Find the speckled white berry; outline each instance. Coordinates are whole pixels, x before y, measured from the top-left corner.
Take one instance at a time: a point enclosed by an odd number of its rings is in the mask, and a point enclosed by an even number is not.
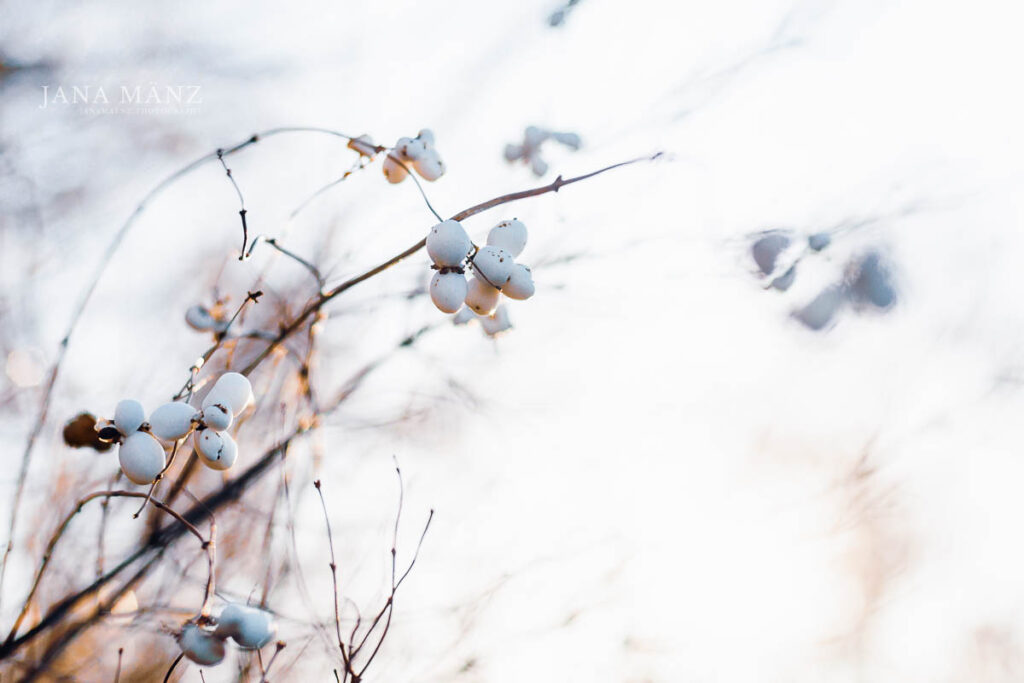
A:
[[[226,432],[217,432],[211,429],[205,429],[194,434],[193,439],[195,450],[203,463],[214,470],[227,470],[233,465],[237,458],[238,452],[237,445],[233,438]]]
[[[382,170],[389,183],[396,184],[401,182],[407,177],[408,172],[404,166],[397,160],[388,155],[383,161]]]
[[[507,281],[511,275],[515,264],[512,255],[503,249],[493,246],[486,246],[479,249],[472,259],[474,274],[484,280],[487,284],[500,289]]]
[[[407,162],[411,162],[423,158],[427,151],[427,147],[422,140],[406,137],[399,139],[394,148],[394,151],[399,158]]]
[[[428,181],[435,181],[444,175],[446,168],[444,163],[436,151],[432,150],[426,150],[422,156],[412,162],[415,170],[421,177]]]
[[[465,301],[466,306],[479,315],[488,315],[494,310],[498,303],[500,291],[494,288],[482,281],[476,278],[471,278],[468,284],[468,291]]]
[[[499,247],[509,253],[514,258],[519,257],[526,245],[528,237],[528,233],[525,225],[517,219],[502,220],[489,231],[487,239],[487,245]]]
[[[462,305],[468,293],[468,284],[466,278],[463,274],[455,272],[442,273],[438,272],[432,278],[429,289],[431,298],[436,307],[444,313],[455,313]]]
[[[216,431],[223,431],[229,428],[233,420],[233,415],[230,408],[223,404],[219,403],[215,403],[203,408],[200,419],[205,426]]]
[[[515,264],[512,274],[502,289],[502,293],[512,299],[523,300],[530,298],[535,292],[535,286],[532,277],[532,273],[529,267],[521,264]]]
[[[472,249],[472,243],[464,228],[456,221],[449,219],[433,226],[426,237],[426,248],[429,256],[436,266],[443,267],[458,267]]]

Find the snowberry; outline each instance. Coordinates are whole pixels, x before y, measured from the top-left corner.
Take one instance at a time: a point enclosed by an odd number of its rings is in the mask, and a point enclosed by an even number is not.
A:
[[[417,174],[427,181],[435,181],[445,173],[446,168],[439,154],[434,147],[434,136],[431,130],[424,129],[419,132],[416,138],[404,137],[400,138],[391,150],[383,165],[383,172],[390,183],[401,183],[409,173],[408,166],[411,165]]]
[[[513,327],[506,306],[501,305],[489,316],[481,318],[481,324],[485,333],[489,336],[493,337]]]
[[[140,402],[130,399],[126,399],[119,402],[115,408],[114,425],[120,433],[126,436],[136,432],[145,420],[145,412],[143,407]]]
[[[546,174],[549,167],[548,163],[538,156],[534,156],[530,163],[532,172],[538,177],[544,176]]]
[[[427,154],[427,147],[422,140],[405,137],[399,139],[395,146],[394,150],[399,158],[403,161],[412,162],[422,158]]]
[[[349,148],[357,152],[362,156],[372,157],[376,152],[376,146],[372,138],[368,135],[364,134],[350,140],[348,144]]]
[[[488,315],[494,310],[498,303],[500,291],[477,278],[472,278],[468,284],[468,291],[465,300],[465,304],[476,313],[480,315]]]
[[[389,154],[384,160],[382,168],[384,174],[389,183],[396,184],[402,182],[408,174],[406,168],[396,159]]]
[[[433,148],[434,143],[435,139],[432,130],[428,129],[423,129],[418,132],[417,138],[429,149]]]
[[[458,267],[472,249],[472,243],[464,228],[456,221],[449,219],[432,227],[426,238],[426,246],[428,254],[434,264],[440,267]]]
[[[790,244],[790,237],[777,231],[765,234],[755,241],[751,247],[751,254],[760,271],[765,275],[771,274],[775,267],[777,258]]]
[[[515,264],[511,276],[502,288],[502,292],[511,299],[522,300],[528,299],[535,293],[535,289],[530,268],[521,264]]]
[[[435,181],[443,175],[446,169],[445,165],[436,151],[431,149],[424,152],[423,156],[413,161],[413,166],[416,172],[427,181]]]
[[[207,331],[212,330],[217,327],[218,322],[209,310],[203,306],[199,305],[193,305],[187,309],[185,316],[186,323],[191,327],[197,331]]]
[[[251,384],[245,376],[236,372],[229,372],[221,375],[201,404],[204,409],[215,404],[220,404],[230,409],[235,417],[241,414],[254,399]]]
[[[437,272],[433,277],[430,284],[430,295],[433,302],[438,309],[445,313],[455,313],[462,305],[468,293],[468,284],[466,278],[462,273],[454,272]]]
[[[792,285],[795,280],[796,270],[796,264],[794,263],[785,273],[773,279],[769,286],[779,291],[787,291]]]
[[[192,421],[198,416],[195,408],[184,402],[171,402],[158,407],[151,415],[149,421],[151,433],[160,440],[167,441],[173,441],[181,438],[187,434],[192,427]]]
[[[121,468],[127,478],[134,483],[142,485],[152,483],[164,468],[166,464],[164,449],[156,438],[145,432],[137,431],[127,437],[120,446],[118,455]]]
[[[514,258],[519,257],[526,245],[528,236],[526,227],[519,219],[503,220],[489,231],[486,245],[498,247],[505,250]]]
[[[463,306],[452,318],[454,325],[463,325],[467,324],[477,317],[477,316],[471,308]]]
[[[794,313],[794,317],[809,328],[816,331],[825,328],[832,320],[842,305],[844,298],[844,292],[842,287],[834,285],[826,288],[800,310]]]
[[[253,607],[231,603],[227,605],[218,619],[218,624],[214,633],[221,638],[231,637],[242,649],[259,649],[271,641],[277,635],[277,625],[272,615],[266,611]]]
[[[211,429],[205,429],[195,433],[193,437],[194,447],[202,462],[213,470],[227,470],[233,465],[237,458],[237,445],[233,438],[226,432],[218,432]]]
[[[478,250],[472,260],[474,273],[488,284],[499,289],[507,282],[512,273],[515,264],[512,255],[503,249],[493,246],[485,246]]]
[[[200,421],[207,427],[216,431],[223,431],[229,428],[232,422],[233,418],[231,410],[223,404],[215,403],[204,408],[200,416]]]
[[[524,146],[528,148],[538,148],[549,136],[548,132],[535,126],[528,126],[524,132]]]
[[[178,637],[179,646],[186,657],[197,664],[208,666],[215,665],[222,661],[225,655],[225,645],[223,640],[212,633],[204,630],[196,624],[188,623],[182,629]]]
[[[548,170],[548,165],[541,155],[541,148],[548,139],[553,139],[559,143],[573,150],[578,150],[582,143],[579,134],[568,132],[554,132],[545,130],[535,126],[530,126],[525,129],[522,144],[507,144],[504,151],[505,158],[510,164],[519,161],[530,166],[536,176],[543,176]]]
[[[878,251],[870,251],[860,259],[854,268],[856,274],[851,283],[849,292],[853,299],[859,303],[868,302],[879,308],[888,308],[897,300],[897,294],[890,268]]]
[[[578,134],[570,132],[564,133],[552,132],[551,137],[560,143],[574,150],[580,149],[581,145],[581,139]]]

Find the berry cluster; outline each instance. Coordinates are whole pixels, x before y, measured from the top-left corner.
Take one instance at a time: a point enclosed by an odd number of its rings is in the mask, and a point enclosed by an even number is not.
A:
[[[514,300],[526,300],[534,294],[535,289],[530,268],[515,261],[525,247],[527,240],[527,227],[517,219],[501,221],[488,232],[487,245],[476,249],[460,222],[447,220],[432,227],[426,239],[427,252],[437,272],[432,278],[429,289],[432,302],[444,313],[456,313],[465,305],[466,309],[480,316],[496,316],[501,293]],[[492,324],[505,330],[511,326],[505,313]],[[468,265],[475,276],[467,281],[464,270]]]
[[[194,448],[200,460],[211,469],[226,470],[233,465],[237,457],[237,444],[228,432],[233,420],[253,402],[253,394],[249,380],[239,373],[229,372],[220,377],[202,403],[202,408],[198,411],[184,400],[167,403],[154,410],[147,422],[142,404],[134,399],[124,399],[117,404],[113,421],[97,426],[100,441],[119,444],[118,456],[121,469],[129,480],[139,485],[152,484],[167,466],[165,448],[192,434]]]
[[[894,305],[898,297],[892,267],[886,257],[877,248],[871,248],[849,258],[841,276],[823,289],[809,302],[792,314],[794,318],[812,330],[821,330],[828,327],[845,303],[860,309],[868,308],[885,311]],[[833,234],[827,231],[810,234],[804,239],[798,240],[787,230],[770,230],[759,234],[750,246],[750,252],[761,276],[769,280],[768,288],[783,292],[789,291],[795,281],[800,263],[806,258],[823,253],[833,245]]]
[[[185,624],[178,636],[178,643],[183,653],[188,659],[201,665],[210,666],[220,663],[225,656],[228,638],[233,639],[239,648],[250,650],[260,649],[272,640],[277,634],[277,625],[272,615],[266,611],[250,606],[230,603],[223,610],[213,630],[209,630],[193,622]]]
[[[402,182],[408,175],[407,165],[411,165],[418,175],[428,181],[436,181],[444,174],[446,167],[439,154],[434,147],[434,136],[431,130],[425,129],[419,132],[416,138],[403,137],[398,140],[383,162],[383,172],[388,181],[393,184]]]
[[[540,155],[541,146],[548,140],[552,139],[575,151],[581,147],[581,140],[579,134],[568,132],[563,133],[544,130],[535,126],[530,126],[525,129],[522,144],[507,144],[504,151],[505,158],[510,164],[519,161],[530,166],[535,176],[540,177],[548,171],[548,164]]]

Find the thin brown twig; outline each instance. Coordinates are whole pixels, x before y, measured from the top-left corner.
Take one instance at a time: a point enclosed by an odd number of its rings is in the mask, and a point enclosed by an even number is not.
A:
[[[267,675],[272,667],[281,651],[286,647],[286,643],[283,641],[277,641],[274,653],[264,669],[262,670],[261,683],[268,683]],[[262,659],[261,661],[261,669],[262,667]]]
[[[184,653],[179,653],[175,658],[168,669],[163,679],[163,683],[169,683],[172,673],[178,664],[184,657]]]
[[[345,666],[346,674],[351,668],[351,664],[341,632],[339,598],[339,591],[337,575],[337,567],[330,520],[321,486],[321,482],[318,478],[313,482],[322,506],[326,527],[327,536],[330,553],[330,561],[329,565],[332,575],[334,618],[335,627],[338,645]]]
[[[237,182],[234,177],[232,171],[228,166],[224,159],[224,150],[219,148],[216,152],[217,159],[221,164],[237,195],[240,203],[240,209],[239,213],[241,220],[243,235],[242,245],[239,260],[244,260],[248,238],[247,214],[244,197]]]

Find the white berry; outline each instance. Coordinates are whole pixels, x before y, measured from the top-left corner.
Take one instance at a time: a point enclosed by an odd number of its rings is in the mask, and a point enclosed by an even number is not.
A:
[[[404,137],[399,139],[395,146],[394,150],[401,159],[408,162],[415,161],[423,157],[427,152],[427,148],[422,140]]]
[[[472,260],[474,273],[488,284],[494,287],[501,288],[508,280],[512,273],[515,264],[512,255],[503,249],[493,246],[486,246],[479,249]]]
[[[402,182],[408,174],[407,170],[399,161],[394,159],[390,154],[384,159],[382,169],[384,174],[389,183],[396,184]]]
[[[556,141],[574,150],[578,150],[581,146],[581,139],[578,134],[570,132],[558,133],[560,132],[554,132],[550,134]]]
[[[193,305],[186,310],[185,319],[188,325],[197,331],[208,331],[214,329],[217,325],[217,321],[213,316],[208,309],[200,305]]]
[[[468,293],[468,284],[466,278],[463,274],[455,272],[442,273],[438,272],[433,277],[430,284],[430,295],[433,302],[438,309],[445,313],[455,313],[462,305]]]
[[[145,412],[143,407],[140,402],[130,399],[126,399],[119,402],[115,408],[114,425],[122,435],[126,436],[137,431],[141,425],[145,420]]]
[[[432,227],[426,238],[426,248],[429,256],[436,266],[443,267],[455,267],[460,265],[472,248],[472,243],[468,235],[459,222],[449,219]]]
[[[521,264],[515,264],[512,274],[502,289],[502,293],[512,299],[523,300],[530,298],[535,292],[535,286],[532,277],[532,273],[529,267]]]
[[[184,402],[171,402],[163,405],[154,410],[149,419],[151,433],[160,440],[167,441],[174,441],[186,435],[192,427],[192,421],[197,415],[195,408]]]
[[[222,638],[231,637],[242,649],[259,649],[271,641],[277,635],[277,625],[272,615],[266,611],[253,607],[235,604],[229,604],[225,608],[218,619],[218,624],[214,634]]]
[[[526,227],[519,219],[503,220],[489,231],[486,245],[498,247],[505,250],[514,258],[519,257],[526,245],[528,236]]]
[[[215,665],[222,661],[225,655],[225,645],[223,640],[212,633],[204,630],[196,624],[188,623],[183,628],[178,637],[179,646],[186,657],[195,663],[206,666]]]
[[[205,429],[195,433],[193,437],[194,447],[202,462],[213,470],[227,470],[233,465],[237,458],[238,452],[237,445],[233,438],[226,432],[217,432],[211,429]]]
[[[471,308],[463,306],[453,317],[453,323],[456,325],[465,325],[477,317]]]
[[[548,132],[535,126],[528,126],[524,132],[524,143],[527,148],[536,148],[550,136]]]
[[[525,152],[524,147],[521,145],[508,144],[505,148],[504,153],[505,159],[510,162],[513,162],[523,157]]]
[[[433,147],[435,140],[432,130],[428,129],[423,129],[418,132],[417,139],[421,140],[425,146],[429,149]]]
[[[152,483],[164,468],[166,464],[164,449],[156,438],[146,432],[135,432],[126,438],[119,448],[118,458],[122,470],[127,478],[134,483],[142,485]]]
[[[432,150],[425,150],[423,156],[413,161],[414,168],[418,174],[426,180],[433,182],[440,178],[444,173],[446,169],[445,165],[436,151]]]
[[[207,427],[216,431],[223,431],[228,429],[233,421],[233,415],[230,408],[220,403],[214,403],[204,408],[199,418],[203,423]]]
[[[496,308],[500,295],[500,291],[480,280],[475,277],[468,282],[468,292],[464,302],[467,306],[479,315],[488,315]]]
[[[507,309],[503,304],[496,309],[492,315],[481,318],[481,324],[485,333],[489,336],[493,337],[512,328],[511,321]]]
[[[235,417],[241,414],[254,400],[251,384],[245,376],[236,372],[229,372],[222,375],[217,381],[214,386],[201,403],[203,408],[219,403],[230,409]]]
[[[544,161],[541,157],[534,155],[530,160],[531,169],[535,176],[540,177],[544,176],[546,174],[549,167],[546,161]]]

